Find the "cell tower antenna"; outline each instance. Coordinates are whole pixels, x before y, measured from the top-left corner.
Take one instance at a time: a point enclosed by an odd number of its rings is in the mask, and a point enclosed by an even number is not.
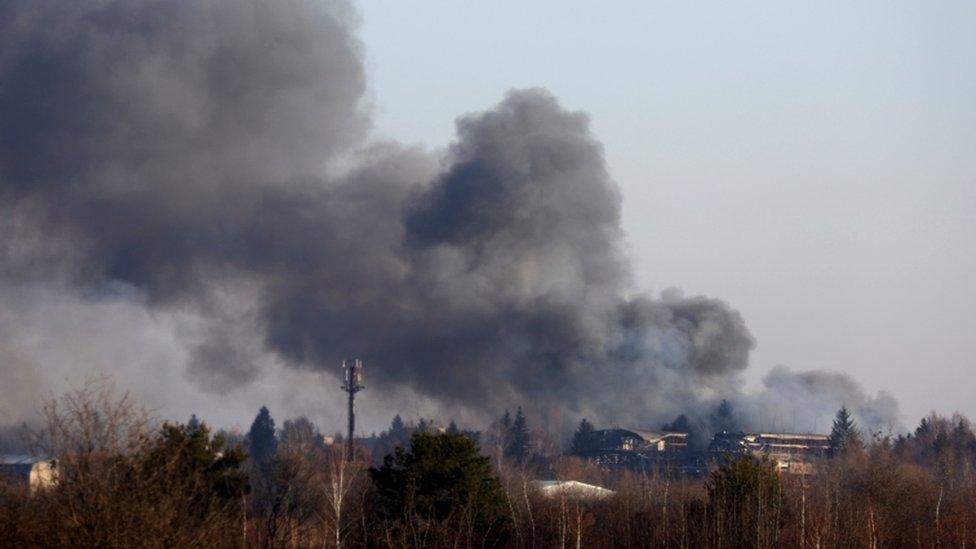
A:
[[[355,394],[365,388],[362,382],[363,370],[363,362],[357,358],[352,360],[343,360],[342,365],[344,372],[344,381],[342,389],[349,394],[348,401],[348,434],[346,443],[347,445],[347,460],[352,461],[354,453],[355,411],[354,403]]]

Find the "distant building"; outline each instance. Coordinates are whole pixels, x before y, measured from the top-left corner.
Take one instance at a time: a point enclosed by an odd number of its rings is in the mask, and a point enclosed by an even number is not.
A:
[[[680,451],[684,450],[687,446],[687,434],[683,433],[620,429],[611,429],[599,430],[594,433],[592,452],[600,454],[611,452],[637,452],[661,454]]]
[[[53,485],[56,479],[56,472],[52,460],[25,455],[8,455],[0,454],[0,478],[22,483],[33,491]]]
[[[698,473],[698,467],[687,460],[688,450],[688,434],[684,433],[615,428],[595,431],[589,450],[583,453],[583,457],[589,458],[604,466],[613,467],[624,467],[642,470],[672,468],[677,472]],[[690,466],[692,470],[682,471]]]
[[[750,451],[746,441],[746,434],[742,432],[731,432],[723,431],[714,434],[707,449],[708,453],[714,456],[734,455],[741,455]]]
[[[828,456],[830,446],[828,435],[788,433],[759,433],[744,435],[744,442],[749,451],[756,455],[762,455],[774,461],[781,472],[791,474],[812,474],[812,462]]]
[[[651,447],[661,454],[680,452],[684,452],[688,447],[688,434],[679,432],[663,432],[636,430],[635,432]]]
[[[542,481],[533,481],[532,486],[542,495],[549,498],[560,498],[591,500],[596,499],[602,499],[613,495],[615,491],[598,486],[589,484],[573,480],[546,480]]]
[[[623,467],[640,470],[667,470],[677,474],[694,475],[703,474],[727,456],[749,455],[763,456],[773,461],[782,474],[809,474],[813,472],[813,463],[829,454],[829,436],[816,434],[720,432],[715,434],[706,449],[689,448],[688,433],[650,431],[615,428],[595,431],[590,448],[581,455],[607,467]]]
[[[827,456],[829,449],[829,439],[828,435],[789,433],[759,433],[724,432],[715,434],[707,450],[715,456],[748,454],[765,457],[775,462],[780,472],[806,474],[812,471],[811,462]]]

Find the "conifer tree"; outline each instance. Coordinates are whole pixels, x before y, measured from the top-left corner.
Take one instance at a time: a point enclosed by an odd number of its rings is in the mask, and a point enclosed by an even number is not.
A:
[[[277,441],[276,436],[275,423],[267,407],[262,406],[251,426],[247,437],[248,441],[248,452],[251,459],[258,464],[265,464],[274,456],[277,450]]]
[[[186,431],[192,434],[199,430],[201,426],[201,422],[200,421],[195,414],[191,414],[190,418],[186,425]]]
[[[387,517],[406,519],[415,517],[425,521],[446,521],[462,512],[469,527],[476,532],[492,533],[496,536],[503,530],[507,515],[506,498],[504,488],[492,468],[490,459],[480,454],[476,443],[469,437],[459,434],[438,434],[417,431],[410,438],[409,448],[399,447],[385,457],[382,467],[369,469],[369,474],[376,488],[377,502],[381,513]]]
[[[521,462],[525,460],[528,456],[530,447],[530,434],[526,418],[520,405],[509,429],[510,441],[507,454]]]
[[[715,413],[711,415],[710,420],[712,428],[715,432],[734,432],[739,430],[739,426],[734,414],[734,410],[732,404],[727,400],[723,399],[717,409]]]
[[[595,450],[596,436],[594,427],[586,418],[582,418],[573,438],[572,448],[573,453],[580,455]]]
[[[829,439],[831,452],[835,455],[854,449],[859,449],[863,448],[863,444],[860,433],[851,415],[845,406],[843,406],[837,413],[834,421]]]

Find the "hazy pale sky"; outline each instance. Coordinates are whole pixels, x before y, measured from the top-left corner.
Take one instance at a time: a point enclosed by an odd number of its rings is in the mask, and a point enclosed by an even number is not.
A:
[[[624,198],[624,225],[637,262],[637,284],[654,293],[672,286],[725,299],[742,313],[758,341],[748,379],[755,384],[773,365],[846,371],[861,381],[869,392],[886,389],[900,399],[908,426],[930,409],[976,415],[976,218],[976,2],[717,2],[423,1],[365,0],[360,2],[376,134],[438,148],[451,141],[455,116],[494,105],[508,89],[542,85],[555,93],[566,107],[587,111]]]

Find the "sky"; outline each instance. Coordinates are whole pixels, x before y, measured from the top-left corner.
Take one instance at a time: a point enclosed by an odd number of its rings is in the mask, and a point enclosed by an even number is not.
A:
[[[589,113],[594,133],[602,141],[611,173],[623,191],[623,225],[636,262],[636,287],[657,293],[669,288],[721,298],[741,312],[758,342],[746,377],[753,386],[775,365],[848,372],[870,391],[888,390],[898,398],[908,425],[932,409],[976,416],[976,288],[976,53],[976,4],[968,2],[724,2],[426,1],[362,0],[360,7],[374,135],[439,148],[453,140],[455,117],[498,102],[509,89],[542,86],[554,93],[564,107]]]

